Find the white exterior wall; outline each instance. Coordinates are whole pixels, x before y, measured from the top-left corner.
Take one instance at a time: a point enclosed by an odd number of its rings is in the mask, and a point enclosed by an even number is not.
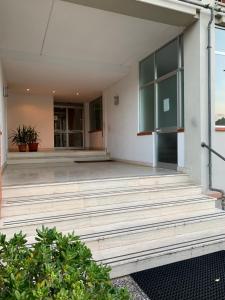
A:
[[[138,130],[138,110],[139,88],[139,67],[137,62],[131,69],[128,75],[120,81],[105,91],[103,93],[104,106],[106,111],[107,119],[105,126],[106,126],[106,131],[107,149],[110,153],[112,158],[129,161],[134,161],[152,165],[153,161],[153,136],[137,136]],[[119,96],[119,105],[114,105],[114,96]]]
[[[208,138],[207,133],[208,120],[207,109],[207,70],[208,66],[207,61],[207,27],[209,19],[209,14],[201,14],[200,19],[186,30],[184,34],[184,90],[185,122],[185,168],[195,182],[201,184],[206,188],[208,183],[208,167],[207,152],[201,148],[201,142],[207,142]]]
[[[54,149],[54,120],[53,101],[53,97],[49,96],[41,96],[25,94],[13,94],[8,96],[8,133],[10,137],[11,132],[16,129],[20,125],[35,126],[40,136],[40,149]],[[15,148],[15,146],[12,146],[9,141],[9,148]]]
[[[2,131],[1,147],[0,152],[1,150],[1,167],[2,167],[6,164],[7,156],[7,150],[8,144],[7,139],[8,141],[7,132],[7,99],[3,97],[3,86],[5,83],[3,74],[3,70],[1,62],[1,59],[0,62],[0,131]]]

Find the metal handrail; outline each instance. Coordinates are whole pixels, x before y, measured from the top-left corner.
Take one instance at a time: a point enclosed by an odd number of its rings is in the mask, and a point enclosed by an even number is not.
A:
[[[206,143],[202,142],[201,145],[203,148],[206,148],[211,152],[224,161],[225,161],[225,157],[220,154],[216,151],[208,146]]]

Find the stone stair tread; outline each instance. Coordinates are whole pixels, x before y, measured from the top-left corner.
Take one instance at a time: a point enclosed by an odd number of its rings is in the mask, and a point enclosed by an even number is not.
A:
[[[42,223],[44,222],[49,223],[54,221],[57,222],[64,221],[70,219],[74,219],[81,217],[88,217],[96,215],[100,215],[124,213],[128,211],[132,211],[143,210],[147,208],[150,209],[172,206],[186,205],[186,204],[203,202],[214,201],[215,199],[208,196],[204,196],[200,195],[199,197],[180,199],[179,198],[168,201],[161,202],[157,203],[151,203],[149,200],[142,203],[140,201],[124,204],[123,202],[121,206],[117,204],[109,205],[106,208],[105,206],[93,208],[93,207],[84,208],[80,208],[76,210],[70,211],[61,211],[53,213],[51,212],[44,212],[40,214],[23,215],[7,217],[4,218],[3,221],[4,226],[17,225],[21,224]]]
[[[44,157],[52,157],[50,156],[56,157],[67,156],[65,157],[76,156],[84,156],[84,157],[88,156],[107,155],[108,155],[107,151],[103,150],[93,150],[95,151],[90,150],[84,151],[85,150],[79,151],[80,150],[72,151],[66,150],[68,151],[44,151],[32,153],[28,152],[24,153],[16,152],[8,152],[8,155],[7,155],[9,159],[16,158],[28,158]]]
[[[103,239],[110,237],[122,235],[130,235],[139,231],[143,231],[159,229],[163,227],[167,227],[185,225],[189,223],[194,223],[203,222],[212,219],[221,218],[225,218],[225,212],[215,209],[211,211],[207,211],[198,212],[198,214],[192,214],[194,213],[183,215],[175,216],[169,218],[165,218],[161,217],[154,220],[146,220],[140,224],[135,223],[135,224],[130,223],[130,226],[124,226],[125,224],[121,227],[116,229],[108,228],[108,230],[103,230],[107,228],[105,228],[101,230],[93,232],[90,227],[89,233],[79,235],[82,239],[86,241],[90,240]]]
[[[11,190],[9,189],[15,190],[19,188],[36,187],[58,186],[63,185],[77,184],[96,183],[100,183],[102,184],[104,190],[104,183],[107,182],[129,181],[139,180],[152,179],[159,179],[159,180],[163,177],[175,178],[179,176],[180,177],[186,178],[186,182],[190,182],[190,180],[187,174],[181,173],[177,172],[179,173],[170,174],[150,175],[135,176],[123,177],[103,178],[96,179],[78,180],[61,182],[49,183],[30,184],[26,185],[15,185],[3,186],[2,189],[4,193],[4,190]]]
[[[112,266],[119,263],[124,263],[129,260],[138,260],[142,259],[146,256],[151,256],[164,255],[167,253],[178,252],[187,247],[191,248],[194,247],[198,247],[204,244],[210,243],[214,243],[222,241],[225,241],[225,231],[221,229],[213,230],[208,231],[206,227],[206,231],[198,231],[191,233],[162,239],[160,240],[154,240],[149,242],[143,243],[139,243],[131,245],[126,245],[121,247],[117,247],[109,249],[105,249],[102,251],[97,250],[93,251],[93,257],[96,261],[101,262],[105,264],[109,264]]]
[[[132,194],[136,193],[139,194],[140,192],[145,193],[157,191],[173,190],[175,191],[178,189],[185,189],[198,188],[199,186],[191,183],[187,183],[177,184],[172,183],[165,185],[159,185],[154,187],[144,186],[138,186],[118,188],[103,189],[99,189],[94,192],[92,191],[84,191],[61,193],[50,194],[36,195],[26,196],[12,197],[4,198],[3,206],[14,205],[22,203],[54,201],[58,201],[85,198],[98,197],[114,195],[125,194]]]
[[[83,228],[72,228],[69,230],[63,231],[64,235],[73,232],[85,241],[91,240],[104,239],[108,237],[117,236],[125,234],[132,234],[142,230],[150,230],[159,229],[163,227],[177,226],[184,225],[188,223],[199,222],[210,220],[212,218],[225,218],[225,212],[219,209],[213,208],[213,209],[183,213],[178,214],[171,217],[171,215],[166,215],[149,219],[149,218],[138,219],[134,221],[129,221],[117,222],[113,224],[101,225],[92,226]],[[30,243],[34,241],[34,236],[28,236],[27,238]]]

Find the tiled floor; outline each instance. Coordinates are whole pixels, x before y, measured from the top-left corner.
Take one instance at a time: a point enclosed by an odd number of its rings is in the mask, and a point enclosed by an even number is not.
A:
[[[40,164],[14,165],[8,165],[3,175],[3,186],[36,184],[43,183],[66,182],[85,180],[109,178],[114,178],[136,176],[145,176],[171,174],[175,174],[177,171],[149,167],[145,166],[134,165],[125,163],[117,162],[98,162],[94,163],[62,163]]]

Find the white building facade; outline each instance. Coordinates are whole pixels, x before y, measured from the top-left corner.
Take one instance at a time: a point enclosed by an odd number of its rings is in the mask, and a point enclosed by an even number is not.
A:
[[[224,157],[225,153],[225,90],[223,78],[225,66],[225,32],[223,28],[225,15],[225,8],[222,1],[203,1],[155,0],[138,1],[132,0],[114,3],[113,8],[107,0],[103,3],[96,1],[48,1],[37,4],[23,0],[21,6],[27,7],[27,12],[31,12],[30,20],[22,8],[17,9],[16,2],[3,0],[0,4],[1,24],[3,29],[0,44],[1,69],[0,86],[2,91],[0,97],[2,142],[1,153],[3,167],[7,164],[7,152],[13,149],[8,137],[18,125],[26,124],[35,126],[40,133],[40,150],[52,150],[56,148],[107,149],[113,159],[156,167],[177,169],[189,174],[194,181],[206,190],[210,188],[225,189],[225,164],[220,158],[212,154],[212,174],[209,178],[209,151],[200,145],[204,142]],[[70,128],[69,121],[65,128],[57,128],[56,120],[62,114],[68,119],[72,109],[82,121],[76,128]],[[48,21],[43,36],[43,29],[35,25],[33,32],[29,32],[28,27],[22,20],[23,13],[25,22],[32,22],[32,5],[36,7],[36,14],[40,14],[39,23]],[[84,18],[89,19],[84,28],[84,23],[79,27],[70,28],[80,15],[79,23]],[[6,29],[6,22],[11,18],[15,20]],[[66,90],[70,90],[73,84],[74,89],[69,96]],[[70,82],[70,78],[76,78],[75,83]],[[79,100],[72,98],[75,92]],[[209,118],[209,106],[211,110],[211,122]],[[83,95],[86,88],[90,94]],[[69,34],[76,28],[74,36]],[[68,16],[68,26],[64,24]],[[57,97],[57,89],[62,89]],[[39,30],[42,35],[39,41]],[[98,29],[99,35],[94,35]],[[32,40],[33,34],[37,40]]]

